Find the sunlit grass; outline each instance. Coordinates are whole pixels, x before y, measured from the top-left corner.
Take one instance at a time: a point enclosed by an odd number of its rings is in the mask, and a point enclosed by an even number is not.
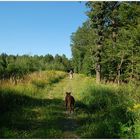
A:
[[[1,85],[0,86],[0,113],[1,111],[0,122],[1,125],[0,130],[0,138],[52,138],[61,137],[61,133],[60,135],[61,130],[59,130],[60,125],[57,122],[58,122],[60,118],[59,105],[62,101],[61,100],[53,99],[55,100],[50,100],[47,95],[49,91],[53,86],[53,84],[57,83],[58,82],[66,76],[66,73],[57,71],[47,71],[49,72],[43,71],[45,72],[39,72],[33,73],[29,75],[21,82],[16,85],[13,84],[9,81],[3,81]],[[56,123],[52,123],[54,122],[56,121]]]
[[[81,106],[83,106],[83,111],[77,115],[77,120],[81,126],[77,131],[79,135],[84,138],[132,138],[136,137],[139,138],[139,136],[135,134],[139,131],[140,121],[138,121],[139,116],[138,111],[133,111],[139,108],[139,104],[140,98],[139,89],[135,90],[134,91],[135,86],[129,85],[124,85],[118,86],[114,84],[95,84],[92,79],[90,80],[88,79],[83,86],[83,88],[77,96],[81,96],[78,98],[81,104]],[[86,105],[84,107],[82,104]],[[92,81],[93,83],[90,82]]]
[[[70,80],[66,73],[58,71],[47,71],[42,72],[36,72],[29,75],[21,82],[16,85],[13,84],[8,81],[3,82],[0,86],[0,113],[1,111],[0,122],[1,126],[0,131],[0,138],[64,138],[65,126],[69,120],[69,118],[65,113],[65,107],[64,100],[66,91],[71,91],[76,101],[75,112],[71,119],[74,119],[77,125],[71,133],[75,133],[79,138],[139,138],[140,136],[139,129],[140,131],[140,122],[139,118],[140,114],[140,88],[134,85],[126,84],[119,86],[115,84],[96,84],[95,79],[91,77],[87,77],[81,74],[74,74],[74,78]]]

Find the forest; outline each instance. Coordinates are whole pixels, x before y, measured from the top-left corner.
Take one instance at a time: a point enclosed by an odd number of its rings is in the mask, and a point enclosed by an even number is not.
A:
[[[65,55],[59,56],[61,55],[56,54],[54,57],[50,54],[44,55],[46,56],[42,56],[34,55],[35,56],[25,55],[20,56],[18,55],[8,55],[4,53],[3,52],[0,56],[0,79],[2,80],[11,79],[11,83],[12,82],[16,84],[17,81],[23,79],[25,75],[26,75],[33,72],[37,71],[54,70],[69,71],[70,68],[71,70],[71,60],[68,60]]]
[[[85,3],[87,19],[77,30],[70,35],[70,45],[72,53],[72,58],[67,58],[65,54],[61,55],[57,54],[54,56],[50,54],[42,55],[15,55],[3,53],[0,54],[0,134],[0,138],[54,138],[66,138],[72,138],[76,139],[87,138],[140,138],[140,2],[132,1],[112,1],[92,2],[90,1]],[[70,92],[75,99],[74,112],[70,113],[66,110],[65,101],[66,92]],[[70,78],[70,69],[75,73]]]
[[[140,48],[140,3],[138,2],[87,2],[86,5],[89,9],[87,12],[88,20],[83,23],[82,27],[79,27],[76,32],[72,34],[71,39],[71,43],[73,59],[72,57],[75,72],[82,73],[86,74],[90,76],[96,75],[97,82],[103,81],[106,82],[111,82],[120,83],[125,82],[127,83],[131,81],[139,81],[140,79]]]

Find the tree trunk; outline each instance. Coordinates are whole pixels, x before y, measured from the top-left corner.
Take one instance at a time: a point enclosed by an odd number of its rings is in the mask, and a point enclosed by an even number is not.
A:
[[[102,48],[101,44],[98,44],[97,48],[96,57],[96,83],[100,83],[101,79],[101,63],[100,65],[101,59],[101,46]]]
[[[118,78],[118,86],[120,84],[120,80],[121,70],[124,59],[124,55],[125,55],[123,51],[122,54],[120,65],[119,63],[117,70]]]
[[[117,82],[119,86],[120,83],[120,76],[121,72],[119,68],[118,70],[118,81]]]
[[[100,83],[101,79],[101,65],[100,64],[96,64],[96,83]]]

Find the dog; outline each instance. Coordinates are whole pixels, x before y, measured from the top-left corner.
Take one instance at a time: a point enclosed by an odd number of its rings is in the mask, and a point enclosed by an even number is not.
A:
[[[69,113],[74,112],[74,108],[75,100],[73,96],[72,97],[71,92],[66,92],[65,103],[66,107],[66,111],[67,111],[71,112]]]

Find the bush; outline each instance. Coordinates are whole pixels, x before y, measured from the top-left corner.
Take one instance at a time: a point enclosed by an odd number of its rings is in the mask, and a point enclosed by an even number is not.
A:
[[[78,132],[82,134],[82,137],[87,138],[134,138],[135,133],[134,129],[136,121],[136,113],[135,113],[131,110],[128,108],[132,108],[134,104],[134,100],[131,100],[131,96],[128,94],[129,90],[127,90],[123,87],[116,87],[101,85],[96,85],[93,87],[94,86],[89,86],[83,91],[81,100],[86,106],[87,104],[88,112],[89,116],[88,114],[89,123],[83,124],[82,128]],[[82,131],[87,130],[84,132]]]

